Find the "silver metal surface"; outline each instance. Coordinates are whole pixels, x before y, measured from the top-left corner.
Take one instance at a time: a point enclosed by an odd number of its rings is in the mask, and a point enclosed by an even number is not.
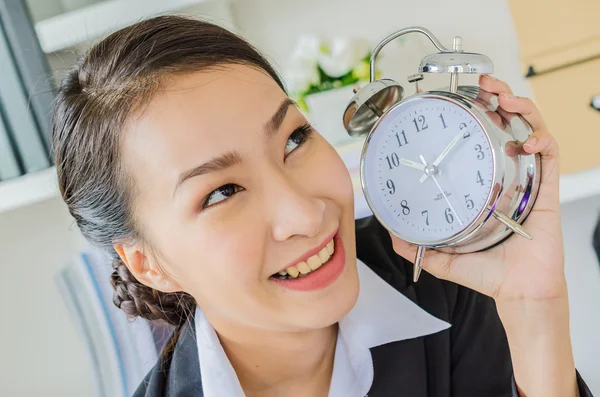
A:
[[[375,81],[376,75],[375,61],[379,53],[382,49],[386,45],[393,40],[404,35],[411,33],[419,33],[423,34],[429,38],[430,40],[439,51],[447,51],[447,48],[442,45],[437,39],[429,30],[422,27],[412,26],[398,31],[390,35],[381,41],[374,49],[371,56],[370,63],[370,80],[371,82]]]
[[[453,93],[456,93],[458,89],[458,82],[459,74],[457,73],[451,73],[451,75],[449,91]]]
[[[490,58],[482,54],[465,52],[444,51],[427,55],[421,61],[419,68],[419,72],[424,73],[467,73],[490,74],[494,73],[494,68],[493,63]]]
[[[387,112],[423,98],[435,98],[450,102],[461,107],[477,120],[485,133],[490,145],[494,167],[491,189],[484,208],[469,225],[447,239],[431,241],[420,241],[404,236],[387,223],[377,212],[365,183],[365,156],[372,138],[385,115],[376,122],[366,139],[361,156],[361,184],[366,199],[375,216],[385,228],[398,237],[410,243],[446,252],[465,253],[483,250],[497,244],[512,234],[513,230],[497,220],[492,214],[496,211],[506,214],[510,214],[509,219],[521,225],[532,209],[539,189],[541,163],[538,155],[530,155],[523,151],[522,145],[532,132],[531,127],[520,115],[508,112],[498,107],[497,95],[482,90],[476,86],[458,87],[457,94],[441,91],[418,93],[393,106]]]
[[[532,133],[531,127],[520,115],[511,113],[499,108],[497,95],[482,90],[476,86],[459,86],[459,73],[490,74],[494,72],[494,66],[490,58],[482,54],[463,52],[461,38],[455,36],[451,50],[443,46],[428,29],[420,27],[410,27],[393,33],[380,42],[372,52],[370,63],[370,84],[356,92],[344,112],[343,123],[350,136],[357,137],[368,133],[362,150],[360,169],[362,190],[368,203],[378,221],[394,235],[419,247],[415,261],[414,277],[416,282],[420,273],[426,247],[446,252],[465,253],[483,250],[498,244],[515,232],[527,238],[531,238],[521,226],[533,207],[539,190],[541,170],[540,156],[526,153],[521,146]],[[450,102],[462,108],[476,120],[484,131],[490,146],[494,168],[490,190],[486,204],[472,222],[449,238],[433,241],[419,241],[403,235],[386,223],[376,210],[365,183],[365,158],[372,138],[386,115],[405,105],[424,98],[435,98]],[[408,81],[417,85],[423,78],[423,73],[451,73],[448,89],[416,94],[403,100],[404,90],[398,83],[389,79],[375,81],[376,59],[383,47],[393,40],[408,33],[421,33],[428,37],[440,52],[425,56],[419,66],[418,73],[408,77]],[[423,167],[425,178],[434,176],[436,172],[425,163]],[[417,164],[403,159],[402,164],[416,168]]]
[[[509,228],[514,232],[530,240],[533,239],[525,230],[522,226],[514,221],[506,215],[496,210],[493,213],[494,218],[495,218]]]
[[[390,108],[403,99],[404,93],[403,87],[395,81],[390,79],[380,79],[367,85],[356,92],[348,104],[343,115],[343,124],[349,135],[353,137],[358,137],[367,134],[380,117]]]
[[[453,243],[452,247],[443,247],[439,250],[460,253],[480,251],[500,243],[511,235],[515,230],[498,220],[492,213],[507,214],[503,220],[508,221],[512,227],[515,224],[522,225],[532,209],[538,194],[541,177],[541,165],[540,156],[526,153],[523,149],[523,144],[533,132],[529,124],[518,114],[508,112],[498,106],[498,95],[483,90],[476,86],[459,87],[458,92],[465,104],[469,104],[471,112],[479,118],[486,127],[484,130],[490,139],[494,154],[494,167],[498,176],[486,210],[481,213],[486,216],[472,225],[473,229],[467,235],[460,237],[458,242]],[[521,227],[524,237],[530,238],[529,234]]]
[[[421,273],[426,249],[426,247],[422,246],[418,246],[417,251],[414,262],[413,273],[413,282],[417,282]]]
[[[415,83],[415,92],[419,92],[419,81],[421,81],[425,78],[424,77],[422,73],[418,73],[410,76],[407,79],[409,83]]]
[[[451,73],[450,88],[450,92],[455,93],[457,92],[458,87],[459,73],[455,72]],[[456,36],[453,41],[453,51],[456,52],[462,52],[462,39],[458,36]]]

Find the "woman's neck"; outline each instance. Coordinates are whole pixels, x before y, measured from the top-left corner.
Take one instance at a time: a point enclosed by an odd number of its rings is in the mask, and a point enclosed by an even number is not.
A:
[[[263,330],[247,329],[242,332],[218,332],[221,343],[235,371],[247,397],[259,396],[264,397],[285,395],[290,397],[301,396],[328,396],[332,373],[337,337],[337,324],[326,328],[303,332],[284,333],[280,332],[272,333]]]

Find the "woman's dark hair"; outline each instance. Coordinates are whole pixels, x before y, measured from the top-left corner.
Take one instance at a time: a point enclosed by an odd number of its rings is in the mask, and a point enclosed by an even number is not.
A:
[[[134,214],[135,184],[123,165],[120,145],[125,124],[160,90],[169,76],[219,68],[225,65],[240,64],[256,68],[270,75],[283,90],[283,85],[276,72],[259,52],[243,39],[221,27],[199,20],[175,16],[163,16],[143,21],[115,32],[91,48],[67,74],[58,93],[53,114],[53,149],[61,194],[83,235],[93,244],[112,254],[114,271],[110,279],[114,290],[113,303],[131,317],[139,316],[151,320],[163,320],[175,326],[181,326],[196,305],[194,299],[186,293],[162,293],[138,282],[114,250],[113,243],[131,241],[145,241]]]

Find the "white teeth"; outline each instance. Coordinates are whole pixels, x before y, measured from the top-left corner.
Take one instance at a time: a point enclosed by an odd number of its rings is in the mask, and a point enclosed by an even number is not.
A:
[[[303,274],[307,274],[311,271],[311,267],[305,262],[300,262],[297,266],[296,264],[297,269]],[[308,259],[310,260],[312,257]]]
[[[332,239],[326,246],[327,251],[329,255],[333,254],[334,250],[334,240]]]
[[[330,255],[327,250],[327,248],[323,248],[319,253],[318,255],[323,264],[324,263],[329,259]]]
[[[298,277],[299,273],[299,270],[294,267],[290,267],[286,269],[287,274],[288,274],[293,278],[294,278]]]
[[[314,270],[318,269],[323,263],[321,259],[316,255],[314,255],[309,258],[308,258],[307,262],[311,269]]]
[[[282,276],[288,275],[292,278],[296,278],[301,275],[305,275],[321,267],[324,263],[328,261],[334,252],[334,240],[331,240],[319,253],[308,258],[305,262],[303,261],[294,266],[290,267],[283,271],[280,271],[278,274]]]

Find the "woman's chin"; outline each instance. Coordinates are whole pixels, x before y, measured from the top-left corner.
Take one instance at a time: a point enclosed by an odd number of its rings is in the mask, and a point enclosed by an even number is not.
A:
[[[327,327],[336,323],[344,317],[354,306],[358,297],[359,289],[359,283],[355,256],[346,259],[344,270],[337,280],[324,291],[320,294],[314,294],[308,293],[314,297],[307,296],[303,303],[297,306],[292,320],[300,329],[318,329]]]

